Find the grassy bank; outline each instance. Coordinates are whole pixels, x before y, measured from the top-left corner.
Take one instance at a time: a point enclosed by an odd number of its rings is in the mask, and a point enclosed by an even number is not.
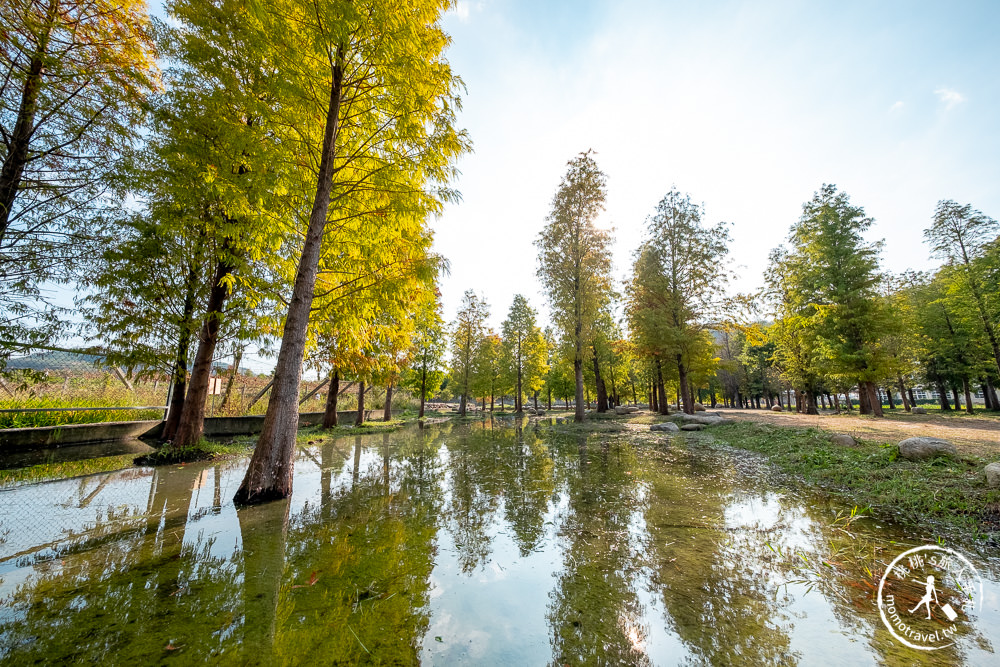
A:
[[[748,422],[712,427],[711,432],[715,439],[730,446],[761,453],[791,480],[817,486],[843,499],[846,504],[872,508],[875,513],[912,525],[925,525],[979,539],[1000,534],[1000,490],[987,488],[983,471],[986,462],[975,456],[961,456],[955,459],[941,458],[916,463],[899,458],[896,444],[862,440],[854,447],[837,446],[829,442],[830,433],[815,428],[801,429]]]

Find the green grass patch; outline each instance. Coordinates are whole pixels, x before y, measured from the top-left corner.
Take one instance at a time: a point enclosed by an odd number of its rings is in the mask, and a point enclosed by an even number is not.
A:
[[[252,449],[255,443],[255,438],[241,438],[225,442],[213,441],[204,438],[196,444],[184,447],[179,447],[168,442],[155,451],[138,457],[134,457],[134,465],[153,466],[228,458],[245,454]]]
[[[113,456],[58,463],[45,463],[18,469],[0,470],[0,486],[7,486],[59,479],[64,479],[131,468],[135,457],[134,453]]]
[[[0,412],[0,429],[57,426],[69,424],[79,424],[162,419],[163,409],[145,410],[64,410],[60,408],[86,408],[110,406],[115,407],[127,407],[128,403],[109,403],[102,399],[86,400],[74,399],[72,400],[44,397],[42,398],[26,398],[15,401],[0,401],[0,409],[7,410],[50,409],[60,409],[53,412]]]
[[[711,432],[719,442],[766,455],[773,464],[792,479],[818,486],[852,505],[867,506],[884,515],[890,515],[901,523],[913,525],[919,524],[960,531],[967,536],[982,537],[1000,530],[1000,490],[987,488],[983,471],[986,462],[974,456],[964,456],[954,459],[941,457],[928,461],[914,462],[899,458],[895,443],[860,441],[857,447],[836,446],[829,441],[830,433],[816,429],[799,429],[749,422],[712,427]]]

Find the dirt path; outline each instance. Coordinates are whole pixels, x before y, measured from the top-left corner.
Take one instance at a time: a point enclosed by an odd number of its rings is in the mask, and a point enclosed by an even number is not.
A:
[[[943,417],[901,414],[879,419],[849,415],[808,415],[784,412],[779,413],[762,410],[721,409],[720,414],[738,416],[743,419],[778,425],[801,427],[815,427],[829,431],[848,433],[862,439],[896,442],[909,437],[920,436],[930,436],[944,438],[954,443],[960,452],[977,455],[986,458],[996,458],[1000,453],[1000,421],[988,418],[964,417]]]

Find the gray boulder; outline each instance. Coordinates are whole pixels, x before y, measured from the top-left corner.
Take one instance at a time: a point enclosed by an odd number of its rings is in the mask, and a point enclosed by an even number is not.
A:
[[[700,431],[704,429],[705,425],[697,423],[689,423],[679,427],[683,431]]]
[[[782,412],[783,408],[779,405],[774,405],[770,408],[772,412]]]
[[[957,450],[953,444],[946,440],[932,437],[913,437],[901,441],[898,445],[899,455],[903,458],[914,461],[930,459],[939,456],[947,456],[954,457],[958,455]]]
[[[656,432],[677,432],[681,429],[675,423],[671,422],[664,422],[650,425],[650,430]]]
[[[697,412],[705,412],[706,410],[705,406],[700,403],[695,403],[694,406],[694,410]]]
[[[987,465],[985,468],[986,481],[989,488],[1000,488],[1000,462],[995,462]]]
[[[913,407],[911,410],[911,414],[927,414],[927,410],[925,408],[919,407]]]
[[[711,426],[731,423],[733,421],[713,414],[689,415],[682,413],[675,417],[686,424],[698,424],[706,426]]]
[[[856,440],[851,436],[847,434],[835,434],[831,436],[830,440],[832,444],[840,446],[856,446],[857,444]]]

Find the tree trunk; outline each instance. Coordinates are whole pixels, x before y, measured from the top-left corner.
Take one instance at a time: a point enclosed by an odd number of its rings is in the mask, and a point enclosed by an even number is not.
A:
[[[951,390],[952,390],[952,394],[954,401],[954,409],[960,411],[962,407],[959,397],[957,386],[952,385]]]
[[[578,351],[574,363],[575,389],[575,408],[574,421],[578,423],[583,422],[585,414],[584,407],[584,392],[582,362],[581,356],[578,345]]]
[[[597,413],[603,413],[608,411],[608,399],[605,385],[601,377],[597,353],[596,346],[592,346],[593,356],[593,362],[595,377],[595,382],[597,409]]]
[[[183,409],[187,387],[187,357],[190,346],[195,302],[195,283],[197,279],[195,267],[192,262],[187,273],[185,288],[185,298],[174,367],[173,382],[170,405],[167,418],[162,435],[163,440],[173,440],[178,426]]]
[[[364,381],[360,381],[359,386],[357,402],[357,411],[355,419],[355,426],[361,426],[364,424],[365,416],[365,399],[366,389]]]
[[[177,446],[182,447],[194,445],[201,439],[203,434],[206,403],[211,375],[213,358],[220,331],[224,305],[229,295],[228,287],[224,282],[235,268],[226,257],[218,261],[207,303],[207,313],[201,330],[188,390],[184,405],[173,442]],[[224,242],[222,252],[228,252],[228,243]]]
[[[669,405],[666,396],[665,386],[662,374],[662,370],[658,359],[656,364],[657,372],[656,384],[657,398],[657,402],[659,414],[664,415],[669,415]]]
[[[547,409],[552,412],[552,396],[551,387],[547,387]]]
[[[393,386],[390,382],[386,388],[385,404],[384,405],[383,421],[388,422],[392,420],[392,410],[391,406],[392,398]]]
[[[28,160],[31,140],[36,130],[35,121],[41,89],[50,36],[55,22],[59,3],[52,0],[49,5],[45,19],[45,32],[41,35],[36,49],[27,65],[17,116],[12,129],[5,142],[7,146],[6,155],[0,173],[0,247],[3,242],[10,224],[10,218]]]
[[[334,159],[342,92],[344,54],[342,47],[338,47],[333,65],[331,87],[318,175],[317,188],[289,305],[276,367],[273,387],[262,430],[244,479],[233,500],[238,504],[249,504],[291,495],[298,422],[298,396],[302,363],[323,235],[328,215],[333,185]]]
[[[994,410],[995,408],[992,402],[992,398],[988,389],[984,378],[980,378],[980,384],[981,392],[984,398],[984,408],[987,410]]]
[[[418,419],[423,419],[425,412],[426,379],[427,373],[425,365],[422,369],[421,376],[420,405],[418,415]]]
[[[818,415],[817,403],[815,393],[811,390],[806,391],[807,407],[806,413],[810,415]]]
[[[840,414],[841,410],[840,406],[839,397],[836,393],[834,393],[833,398],[834,405],[836,414]]]
[[[901,398],[905,412],[910,412],[912,407],[912,406],[907,396],[905,386],[903,380],[901,376],[897,376],[897,385],[900,392]]]
[[[651,412],[658,412],[658,403],[656,386],[657,386],[655,382],[649,384],[648,391],[649,405]]]
[[[683,403],[683,411],[687,414],[694,414],[693,400],[689,392],[689,388],[688,371],[683,361],[681,354],[676,354],[676,360],[679,376],[679,384],[678,389],[679,393],[678,400]]]
[[[860,414],[865,415],[871,414],[872,411],[870,397],[866,386],[864,382],[858,382],[859,404],[859,410]]]
[[[880,398],[878,389],[874,382],[866,382],[871,403],[870,407],[873,415],[877,417],[884,417],[881,398]]]
[[[240,346],[234,354],[234,363],[228,379],[221,404],[219,408],[220,412],[224,412],[228,406],[236,376],[238,375],[238,371],[241,361],[244,347]]]
[[[948,400],[946,389],[943,382],[939,379],[936,383],[939,395],[939,402],[942,411],[950,411],[951,407]]]
[[[339,395],[339,370],[334,369],[330,379],[330,383],[328,396],[325,407],[324,416],[322,424],[322,428],[326,429],[338,426],[338,416],[337,412]]]
[[[893,399],[891,387],[887,386],[885,389],[889,408],[889,409],[895,410],[895,404]]]
[[[964,395],[966,403],[966,412],[969,414],[974,414],[974,408],[971,395],[970,384],[967,377],[963,377],[963,385]]]

